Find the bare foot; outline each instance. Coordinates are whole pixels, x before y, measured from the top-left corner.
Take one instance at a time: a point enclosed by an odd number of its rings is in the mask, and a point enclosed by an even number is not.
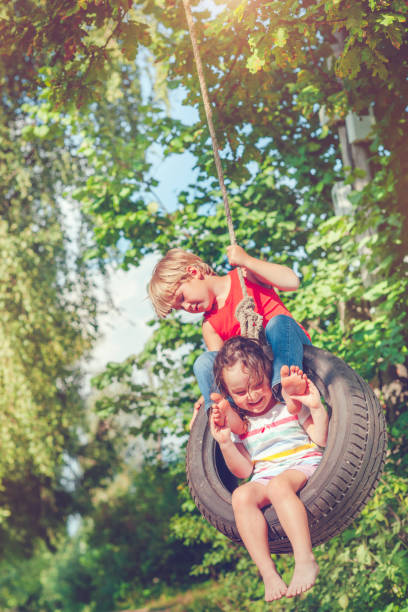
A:
[[[310,589],[314,584],[320,568],[314,558],[312,560],[295,564],[294,572],[290,583],[286,593],[286,598],[294,597]]]
[[[282,395],[286,403],[289,413],[296,414],[300,411],[301,405],[301,401],[292,399],[290,396],[295,395],[304,395],[307,389],[307,377],[298,366],[290,366],[290,371],[288,366],[284,365],[281,369],[281,379]]]
[[[233,433],[238,435],[246,433],[247,429],[247,424],[243,421],[239,415],[231,406],[229,402],[218,393],[212,393],[211,398],[213,402],[212,410],[215,424],[220,427],[228,425]]]
[[[276,571],[263,578],[265,590],[265,601],[271,601],[279,599],[283,597],[286,593],[288,588],[286,584],[282,579]]]
[[[230,408],[229,402],[218,393],[212,393],[210,397],[213,402],[212,408],[212,412],[215,424],[219,427],[224,427],[226,424],[226,417],[227,413]]]

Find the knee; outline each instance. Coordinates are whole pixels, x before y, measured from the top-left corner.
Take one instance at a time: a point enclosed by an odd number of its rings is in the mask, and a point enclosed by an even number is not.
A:
[[[267,485],[267,495],[272,505],[274,506],[278,503],[283,501],[286,497],[289,490],[281,480],[279,477],[273,477]]]
[[[216,351],[207,351],[199,355],[193,365],[193,370],[196,377],[202,373],[206,374],[210,374],[212,376],[215,357],[217,353]]]
[[[291,484],[287,480],[284,473],[271,479],[267,486],[267,495],[269,499],[271,504],[276,507],[285,502],[290,498],[296,495],[296,491]]]
[[[251,497],[250,493],[245,486],[240,486],[234,490],[232,494],[232,499],[231,501],[234,512],[240,511],[243,508],[247,507],[251,500],[252,495]]]
[[[266,326],[265,330],[265,334],[268,341],[270,343],[281,336],[284,330],[286,330],[291,323],[291,317],[282,314],[276,316],[269,320]]]

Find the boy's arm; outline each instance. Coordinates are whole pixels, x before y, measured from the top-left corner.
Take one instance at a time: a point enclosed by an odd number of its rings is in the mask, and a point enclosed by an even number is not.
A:
[[[225,423],[222,427],[216,423],[213,415],[211,411],[210,422],[211,432],[214,438],[218,443],[228,469],[238,478],[246,478],[250,476],[253,470],[253,466],[248,453],[242,444],[235,444],[231,439],[231,430]]]
[[[249,255],[243,248],[238,245],[230,245],[227,249],[227,254],[230,265],[239,266],[247,270],[247,279],[253,282],[260,283],[267,285],[271,285],[283,291],[292,291],[298,289],[299,285],[299,279],[295,273],[288,267],[283,265],[257,259]]]
[[[193,425],[201,407],[204,405],[205,401],[203,395],[201,395],[199,399],[194,403],[193,410],[193,414],[188,426],[189,430],[191,431]]]
[[[212,326],[209,321],[204,320],[202,324],[202,328],[203,338],[207,348],[207,350],[212,351],[219,351],[224,343],[222,339]]]

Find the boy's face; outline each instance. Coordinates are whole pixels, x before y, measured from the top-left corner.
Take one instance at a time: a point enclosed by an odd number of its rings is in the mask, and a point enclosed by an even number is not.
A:
[[[211,309],[213,305],[215,297],[213,293],[208,287],[205,279],[201,273],[193,274],[192,278],[181,283],[175,293],[173,308],[177,309],[181,309],[191,313],[200,313],[205,312]]]
[[[229,394],[237,406],[247,412],[256,415],[264,413],[273,405],[274,399],[270,385],[270,381],[264,373],[263,379],[257,380],[251,376],[247,368],[243,365],[241,361],[237,361],[233,366],[224,368],[223,373],[224,382]]]

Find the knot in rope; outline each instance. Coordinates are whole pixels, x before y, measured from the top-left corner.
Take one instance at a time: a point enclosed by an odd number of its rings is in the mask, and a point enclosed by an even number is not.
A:
[[[259,313],[255,312],[255,306],[254,299],[249,296],[245,296],[237,306],[235,315],[240,325],[241,331],[241,335],[248,338],[257,339],[262,335],[263,327],[263,317]]]

